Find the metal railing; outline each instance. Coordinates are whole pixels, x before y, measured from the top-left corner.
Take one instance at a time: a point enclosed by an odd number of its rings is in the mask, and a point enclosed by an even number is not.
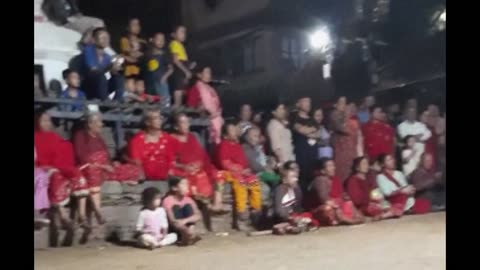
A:
[[[140,127],[143,115],[134,114],[135,110],[160,109],[160,105],[156,104],[140,104],[136,103],[130,104],[123,104],[116,102],[109,101],[105,102],[88,100],[80,101],[58,98],[43,97],[41,98],[34,98],[34,108],[41,108],[46,109],[52,118],[61,119],[68,121],[75,121],[82,120],[88,111],[88,105],[96,105],[102,113],[103,119],[108,127],[110,124],[114,130],[114,140],[118,150],[125,138],[125,126],[133,126]],[[205,140],[208,136],[208,128],[209,123],[208,119],[201,117],[199,113],[195,110],[189,109],[183,109],[181,110],[191,116],[191,126],[199,131],[201,137]],[[84,111],[69,111],[60,109],[61,105],[74,105],[81,104],[85,107]],[[173,113],[171,108],[163,108],[161,114],[167,117]]]

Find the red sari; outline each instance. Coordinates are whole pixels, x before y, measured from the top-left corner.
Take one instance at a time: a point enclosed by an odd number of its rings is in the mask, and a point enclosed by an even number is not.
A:
[[[142,172],[140,167],[133,164],[112,164],[109,155],[107,147],[103,139],[99,136],[93,136],[85,130],[81,130],[74,135],[73,142],[77,162],[80,166],[87,165],[83,171],[83,173],[90,189],[100,187],[104,181],[134,182],[138,182],[142,175]],[[93,166],[93,164],[106,165],[112,165],[113,169],[113,172],[108,172],[100,168]]]
[[[379,121],[371,120],[364,125],[363,125],[362,129],[364,140],[364,146],[366,153],[370,160],[374,160],[381,154],[394,154],[394,146],[395,130],[391,126],[386,123]]]
[[[367,179],[362,179],[356,175],[352,175],[347,179],[346,186],[346,191],[349,196],[356,207],[365,215],[371,217],[376,217],[381,215],[384,211],[382,207],[381,202],[375,198],[372,198],[372,191],[378,188],[374,180],[367,177]]]
[[[437,157],[438,159],[437,153],[438,145],[438,136],[436,132],[435,128],[429,125],[426,125],[427,127],[430,131],[432,135],[431,136],[425,143],[425,153],[429,153],[432,155],[434,162],[434,167],[436,166],[437,162]]]
[[[50,202],[54,205],[64,205],[68,203],[71,194],[77,196],[88,195],[88,187],[85,179],[79,169],[75,165],[73,149],[72,144],[59,136],[59,135],[52,131],[37,131],[34,132],[34,142],[37,153],[36,166],[52,170],[49,181],[48,194]]]
[[[211,198],[214,192],[214,187],[219,187],[223,181],[223,173],[215,168],[212,164],[206,152],[192,133],[189,133],[185,142],[180,141],[173,136],[174,140],[176,140],[176,150],[175,154],[177,162],[183,165],[196,165],[199,169],[194,172],[188,172],[182,169],[176,168],[173,169],[173,175],[188,178],[191,190],[196,188],[196,193],[201,196],[207,198]]]
[[[409,198],[409,196],[402,193],[397,193],[386,198],[391,205],[393,211],[395,215],[400,216],[404,213],[405,204]],[[424,214],[430,212],[431,208],[431,204],[429,200],[419,198],[414,200],[415,201],[411,210],[411,214]],[[398,188],[402,188],[402,186],[396,178],[391,174],[385,170],[381,173]]]
[[[327,226],[340,224],[341,223],[357,223],[354,221],[356,214],[356,210],[354,204],[349,199],[344,192],[342,182],[338,176],[330,177],[323,175],[319,175],[312,181],[311,206],[311,211],[314,217],[322,224]]]
[[[352,118],[346,119],[345,112],[335,111],[331,115],[332,127],[335,132],[332,137],[334,152],[334,159],[337,170],[336,169],[338,176],[343,182],[350,174],[353,163],[353,161],[358,155],[357,151],[360,127],[358,121]]]
[[[175,157],[175,140],[168,134],[163,131],[156,142],[145,142],[146,133],[142,131],[140,131],[131,139],[128,146],[130,159],[138,161],[141,163],[146,179],[150,181],[166,181],[171,169],[173,168]]]

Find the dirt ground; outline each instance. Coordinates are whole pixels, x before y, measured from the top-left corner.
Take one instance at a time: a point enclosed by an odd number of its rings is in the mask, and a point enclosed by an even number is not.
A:
[[[285,270],[292,269],[351,269],[386,270],[407,269],[411,270],[446,269],[446,253],[445,212],[421,216],[410,216],[397,220],[391,220],[350,227],[324,228],[317,231],[294,236],[270,236],[248,237],[240,233],[228,236],[215,236],[207,237],[195,246],[183,248],[177,247],[169,247],[152,251],[110,245],[53,249],[35,252],[35,269],[40,270],[107,270],[111,269],[120,270],[161,270],[178,269],[184,270],[245,269]]]

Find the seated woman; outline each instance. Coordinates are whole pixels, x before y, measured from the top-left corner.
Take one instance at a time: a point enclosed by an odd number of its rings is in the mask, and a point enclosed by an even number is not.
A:
[[[168,181],[170,190],[168,195],[164,199],[162,203],[163,208],[166,210],[167,216],[171,226],[174,231],[179,233],[180,237],[180,245],[191,245],[202,239],[195,233],[195,223],[202,219],[200,212],[196,204],[192,198],[187,195],[189,191],[188,180],[183,178],[171,177]]]
[[[190,131],[190,121],[187,115],[183,113],[178,113],[173,118],[175,131],[172,135],[176,142],[175,161],[174,167],[172,170],[173,175],[186,178],[189,182],[190,190],[189,194],[196,200],[206,204],[209,209],[215,213],[224,213],[222,204],[223,180],[223,173],[215,168],[211,162],[206,152],[202,147],[195,136]],[[213,200],[213,205],[209,202]]]
[[[64,228],[71,229],[73,224],[64,208],[68,203],[72,194],[77,200],[78,207],[79,221],[82,227],[88,228],[88,224],[86,220],[86,197],[89,192],[86,181],[79,168],[75,167],[73,148],[70,142],[66,141],[53,131],[52,123],[49,115],[44,110],[36,115],[34,138],[34,143],[37,155],[36,166],[47,171],[49,176],[48,189],[48,198],[52,206],[57,210]]]
[[[445,193],[442,181],[442,172],[435,172],[434,165],[434,159],[431,153],[426,152],[421,156],[420,166],[411,174],[410,183],[414,186],[416,191],[415,196],[416,200],[426,200],[430,202],[432,206],[432,209],[439,210],[445,209]]]
[[[410,212],[416,214],[424,213],[429,211],[430,205],[425,201],[416,202],[414,195],[416,190],[414,186],[408,184],[403,173],[397,170],[396,169],[396,162],[394,157],[389,154],[381,154],[379,157],[379,162],[382,167],[382,172],[377,175],[376,181],[379,188],[383,195],[391,205],[392,209],[398,217],[402,215],[402,214]]]
[[[240,132],[238,126],[233,123],[228,123],[223,126],[223,141],[218,145],[217,154],[218,164],[221,169],[225,170],[225,179],[232,183],[232,187],[235,199],[235,206],[236,212],[240,220],[248,220],[247,205],[248,201],[252,210],[251,215],[254,219],[259,216],[262,206],[262,199],[260,183],[256,175],[248,168],[248,161],[242,148],[239,142],[239,136]]]
[[[324,158],[319,160],[319,171],[315,173],[317,175],[309,187],[310,195],[309,205],[314,218],[320,222],[320,225],[334,226],[344,224],[348,225],[364,223],[364,217],[355,207],[353,203],[343,189],[342,183],[340,179],[336,174],[336,170],[334,161],[328,158]]]
[[[286,162],[282,169],[282,183],[275,188],[274,195],[274,213],[275,225],[273,228],[274,233],[279,234],[294,234],[301,233],[304,229],[308,229],[308,227],[318,227],[318,221],[314,220],[311,213],[307,212],[303,212],[301,207],[302,201],[302,194],[301,190],[298,186],[298,171],[291,167],[290,162]]]
[[[363,215],[371,217],[375,220],[386,219],[395,216],[391,210],[388,202],[384,198],[377,186],[375,180],[369,172],[369,162],[367,157],[357,157],[353,163],[353,173],[346,181],[346,191],[349,196],[356,207],[361,211]]]
[[[132,164],[121,164],[117,162],[112,162],[109,156],[108,150],[101,134],[103,126],[102,117],[100,113],[91,113],[87,116],[87,120],[85,128],[75,133],[73,139],[73,144],[78,165],[84,167],[82,172],[87,181],[87,185],[89,189],[94,213],[99,224],[104,224],[105,221],[101,214],[101,196],[100,192],[103,181],[118,181],[132,184],[136,184],[139,180],[143,178],[143,172],[139,166]]]

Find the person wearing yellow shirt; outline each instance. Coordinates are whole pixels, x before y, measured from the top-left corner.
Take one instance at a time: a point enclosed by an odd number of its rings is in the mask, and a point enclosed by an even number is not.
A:
[[[120,39],[120,48],[121,54],[125,57],[126,61],[124,75],[128,77],[129,76],[136,76],[140,74],[140,70],[139,63],[140,59],[143,55],[143,49],[147,43],[145,41],[139,38],[141,27],[140,22],[138,18],[133,18],[129,20],[127,31],[127,35]]]
[[[180,107],[182,104],[182,100],[185,93],[185,89],[189,81],[192,76],[191,70],[195,67],[196,63],[189,63],[188,55],[185,48],[183,43],[185,42],[186,38],[186,26],[176,26],[172,35],[173,40],[170,42],[169,47],[170,52],[173,57],[174,68],[174,72],[172,78],[173,83],[172,85],[174,92],[174,107]]]

